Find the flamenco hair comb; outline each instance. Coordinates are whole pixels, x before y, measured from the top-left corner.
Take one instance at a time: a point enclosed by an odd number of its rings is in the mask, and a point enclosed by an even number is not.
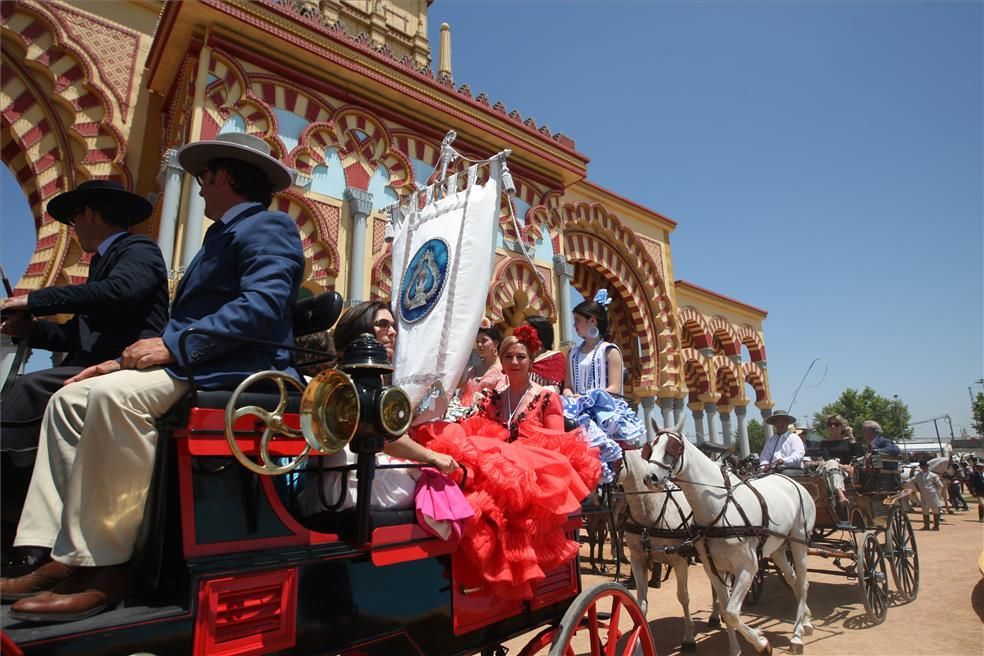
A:
[[[607,289],[599,289],[596,293],[593,299],[594,302],[606,308],[611,304],[612,300],[608,295]]]
[[[479,328],[482,329],[487,329],[492,327],[492,321],[487,317],[482,317]]]
[[[532,326],[527,325],[523,325],[513,329],[513,335],[518,341],[526,346],[531,355],[540,350],[542,344],[536,331]]]

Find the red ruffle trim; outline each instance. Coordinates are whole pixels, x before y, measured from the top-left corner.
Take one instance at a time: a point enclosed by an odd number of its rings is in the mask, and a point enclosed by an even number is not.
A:
[[[578,431],[568,433],[523,426],[520,431],[520,439],[511,443],[505,442],[506,429],[479,415],[459,424],[436,422],[422,425],[415,430],[414,438],[434,450],[450,455],[467,468],[467,478],[462,489],[475,514],[467,523],[459,549],[462,581],[469,586],[487,585],[497,597],[532,599],[534,586],[549,572],[575,556],[579,544],[567,538],[563,528],[569,515],[580,510],[580,502],[596,487],[601,472],[597,449],[590,449]]]

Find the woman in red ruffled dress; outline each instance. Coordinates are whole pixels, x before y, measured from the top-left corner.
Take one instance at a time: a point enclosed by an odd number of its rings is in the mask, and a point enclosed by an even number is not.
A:
[[[536,331],[528,326],[520,326],[500,346],[500,359],[508,381],[494,390],[487,390],[477,406],[477,413],[459,424],[436,422],[419,426],[413,437],[435,451],[448,454],[468,469],[463,491],[475,513],[466,528],[459,549],[462,580],[467,587],[487,586],[495,595],[506,598],[533,598],[533,586],[578,552],[578,543],[568,538],[563,529],[569,515],[579,511],[581,501],[596,487],[601,471],[597,451],[589,447],[579,430],[565,433],[560,397],[530,381],[531,356],[540,348]]]

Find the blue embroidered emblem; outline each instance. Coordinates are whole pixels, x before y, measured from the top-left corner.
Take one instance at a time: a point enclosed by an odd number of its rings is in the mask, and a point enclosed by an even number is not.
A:
[[[427,241],[420,247],[411,260],[401,284],[399,303],[399,309],[402,319],[408,323],[415,323],[426,317],[436,304],[440,297],[446,281],[449,257],[449,246],[444,240],[437,238]]]

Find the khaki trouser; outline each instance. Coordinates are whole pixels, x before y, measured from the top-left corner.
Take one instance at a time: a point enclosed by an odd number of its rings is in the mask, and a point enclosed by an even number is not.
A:
[[[44,415],[35,467],[14,545],[52,547],[52,558],[64,564],[79,566],[105,566],[123,563],[131,558],[153,471],[157,437],[155,423],[189,388],[187,383],[172,378],[160,367],[143,370],[124,370],[78,382],[62,388],[52,396]]]

